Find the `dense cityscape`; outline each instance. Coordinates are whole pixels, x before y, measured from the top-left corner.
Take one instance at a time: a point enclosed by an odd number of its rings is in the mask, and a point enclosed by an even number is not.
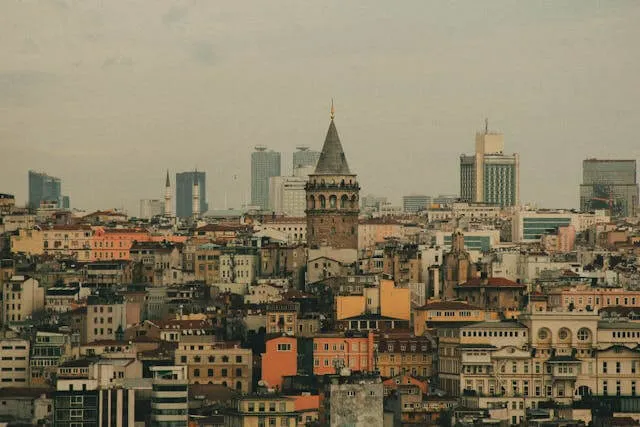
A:
[[[519,154],[506,154],[504,136],[485,125],[467,145],[475,151],[459,157],[460,194],[454,195],[406,194],[400,207],[375,194],[362,195],[357,173],[348,165],[349,142],[341,143],[332,104],[328,130],[319,152],[301,144],[293,154],[292,176],[281,175],[281,153],[257,145],[250,158],[251,202],[237,209],[209,210],[206,171],[161,172],[164,198],[142,199],[136,216],[114,208],[89,212],[73,205],[73,195],[63,195],[62,179],[28,170],[28,201],[22,205],[10,194],[0,194],[1,298],[0,422],[10,425],[100,426],[374,426],[439,425],[616,426],[639,425],[640,301],[638,189],[635,160],[584,159],[578,210],[537,209],[520,202]]]

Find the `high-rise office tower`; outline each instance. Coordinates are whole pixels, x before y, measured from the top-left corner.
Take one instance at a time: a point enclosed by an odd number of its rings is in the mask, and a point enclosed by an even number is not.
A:
[[[310,150],[308,146],[300,145],[296,147],[297,151],[293,153],[293,166],[294,176],[296,171],[300,168],[310,168],[311,174],[315,168],[320,157],[321,152]]]
[[[334,121],[334,110],[332,105],[331,112],[331,120],[319,160],[314,173],[310,175],[306,188],[307,210],[307,241],[310,249],[316,249],[322,246],[354,251],[353,261],[357,258],[358,240],[359,188],[357,176],[350,171]]]
[[[639,189],[636,174],[636,160],[617,160],[585,159],[583,163],[583,182],[580,186],[580,210],[585,211],[590,211],[598,209],[608,209],[612,217],[620,217],[635,216],[639,200]]]
[[[281,166],[281,154],[268,149],[263,145],[257,145],[251,156],[251,204],[266,210],[269,206],[269,178],[276,176],[280,176]]]
[[[198,181],[200,214],[206,213],[208,209],[208,205],[206,201],[206,172],[190,171],[190,172],[176,173],[176,216],[182,218],[193,218],[193,192],[195,178]]]
[[[514,206],[519,204],[519,154],[504,155],[504,135],[500,133],[489,132],[487,122],[485,122],[485,130],[476,134],[475,155],[460,155],[460,196],[462,201],[488,203],[503,206]]]
[[[49,202],[55,202],[59,208],[63,208],[65,204],[65,197],[66,199],[66,204],[69,205],[69,200],[67,196],[62,196],[61,191],[61,180],[56,177],[50,176],[44,173],[41,173],[30,170],[28,173],[29,195],[29,200],[28,204],[31,209],[37,209],[42,201]]]

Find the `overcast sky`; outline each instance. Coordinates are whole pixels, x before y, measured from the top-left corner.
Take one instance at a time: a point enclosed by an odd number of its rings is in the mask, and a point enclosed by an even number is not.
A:
[[[521,153],[521,199],[546,207],[577,207],[582,160],[587,157],[638,158],[640,154],[640,1],[425,1],[364,1],[60,0],[2,0],[0,20],[0,192],[15,193],[18,204],[27,201],[27,170],[41,170],[63,179],[63,192],[71,197],[72,206],[86,209],[123,207],[136,216],[140,198],[162,198],[165,173],[194,169],[206,170],[209,207],[223,207],[225,190],[231,207],[249,196],[250,154],[257,143],[283,152],[283,172],[291,171],[291,153],[299,143],[320,149],[328,126],[330,98],[336,101],[336,122],[351,170],[359,175],[363,194],[385,195],[398,202],[403,194],[459,193],[459,154],[473,151],[474,135],[488,116],[490,128],[504,132],[506,151]]]

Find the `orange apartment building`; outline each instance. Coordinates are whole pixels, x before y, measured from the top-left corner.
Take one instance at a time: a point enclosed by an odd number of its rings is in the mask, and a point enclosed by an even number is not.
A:
[[[314,375],[336,374],[336,366],[348,367],[353,371],[363,371],[368,372],[374,370],[374,336],[372,332],[366,333],[353,333],[350,337],[343,334],[318,334],[313,340],[313,371]]]
[[[266,351],[261,356],[262,380],[266,382],[269,388],[282,388],[283,376],[297,375],[297,339],[292,337],[284,336],[279,336],[266,340]]]
[[[118,260],[130,260],[129,251],[134,241],[150,241],[150,234],[147,230],[139,229],[112,229],[99,226],[93,228],[93,235],[91,241],[91,261]]]

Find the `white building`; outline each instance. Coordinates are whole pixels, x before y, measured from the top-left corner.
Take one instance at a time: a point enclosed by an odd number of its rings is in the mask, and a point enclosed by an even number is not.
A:
[[[279,214],[283,214],[287,216],[301,217],[305,217],[306,201],[305,185],[309,179],[305,177],[285,176],[270,177],[269,184],[269,209]]]
[[[4,305],[3,316],[4,324],[19,324],[31,318],[34,312],[41,310],[44,306],[44,289],[39,286],[39,282],[35,279],[28,276],[14,275],[8,282],[4,284],[3,293],[3,301]]]
[[[227,253],[220,256],[220,278],[223,283],[228,283],[249,284],[254,282],[256,278],[259,259],[257,255],[253,253],[248,253],[244,254],[238,253]]]
[[[159,199],[140,199],[140,208],[139,217],[143,219],[151,219],[152,217],[159,216],[163,215],[165,211],[164,201]]]
[[[188,384],[187,365],[183,366],[154,366],[150,368],[153,375],[152,385],[151,408],[151,425],[163,425],[182,426],[186,427],[188,424]]]
[[[602,223],[608,223],[610,219],[603,210],[597,211],[594,213],[581,213],[565,210],[548,210],[526,211],[517,210],[512,217],[512,238],[513,242],[525,243],[530,242],[538,242],[543,235],[555,232],[558,227],[572,225],[575,229],[576,233],[584,232],[594,225]]]

